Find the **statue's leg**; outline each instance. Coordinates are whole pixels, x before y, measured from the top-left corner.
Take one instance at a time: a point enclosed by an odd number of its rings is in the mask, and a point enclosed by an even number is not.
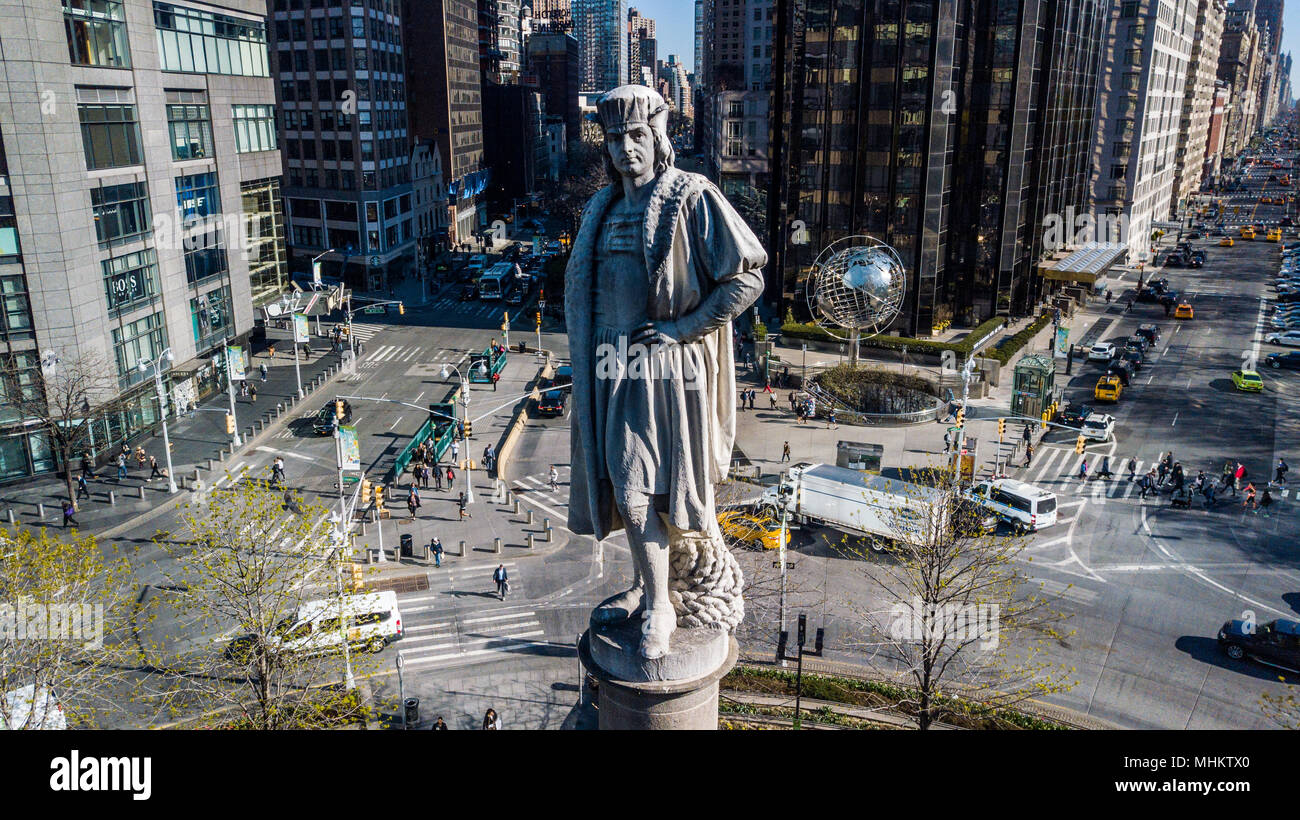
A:
[[[614,499],[624,523],[633,565],[633,582],[630,588],[605,600],[595,608],[590,619],[597,624],[615,623],[626,620],[642,612],[645,606],[645,557],[644,534],[641,527],[634,523],[630,513],[627,495],[623,491],[615,490]]]
[[[618,501],[627,531],[634,558],[638,562],[644,597],[642,604],[642,633],[641,654],[647,658],[658,658],[667,654],[671,635],[676,626],[676,613],[669,597],[669,553],[670,533],[655,504],[656,497],[642,492],[628,491],[620,493]]]

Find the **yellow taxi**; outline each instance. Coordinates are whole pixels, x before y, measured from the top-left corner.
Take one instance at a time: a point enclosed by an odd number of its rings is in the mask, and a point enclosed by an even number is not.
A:
[[[1194,318],[1194,312],[1192,306],[1187,303],[1179,303],[1175,309],[1174,314],[1174,319],[1187,319],[1189,320]]]
[[[1118,402],[1123,389],[1120,377],[1112,375],[1104,375],[1098,381],[1094,390],[1094,398],[1098,401]]]
[[[1263,388],[1262,379],[1256,371],[1250,370],[1238,370],[1233,372],[1231,377],[1235,388],[1239,391],[1248,392],[1262,392]]]
[[[1259,200],[1260,204],[1272,204],[1273,201],[1271,197],[1265,196],[1261,196]]]
[[[1280,242],[1282,237],[1282,231],[1277,228],[1268,230],[1266,236],[1266,240],[1270,242]]]
[[[1219,242],[1219,246],[1224,247],[1233,247],[1235,244],[1234,239],[1230,237],[1225,237]]]
[[[1241,227],[1240,233],[1240,237],[1244,239],[1251,240],[1255,239],[1256,232],[1254,228],[1250,226]]]
[[[717,519],[724,536],[739,543],[771,550],[780,548],[780,521],[768,516],[762,516],[733,510],[719,513]]]

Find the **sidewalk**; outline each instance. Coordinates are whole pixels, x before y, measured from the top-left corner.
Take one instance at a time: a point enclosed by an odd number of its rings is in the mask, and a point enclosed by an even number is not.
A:
[[[168,495],[166,478],[149,480],[150,468],[139,469],[134,457],[128,458],[128,476],[118,481],[115,455],[109,462],[95,467],[95,477],[89,480],[91,498],[80,500],[75,518],[81,531],[102,534],[125,526],[134,519],[161,508],[169,499],[189,495],[182,489],[174,496]],[[236,452],[247,451],[255,442],[246,437],[247,428],[281,403],[285,404],[296,395],[298,385],[289,340],[291,331],[268,328],[266,342],[258,343],[251,358],[249,384],[257,386],[258,399],[236,398],[236,414],[242,445]],[[172,447],[173,471],[179,488],[183,480],[192,479],[197,468],[206,480],[208,459],[213,459],[213,471],[222,470],[219,452],[230,444],[231,438],[226,432],[225,417],[229,410],[229,396],[224,391],[206,399],[190,416],[168,418],[168,432]],[[6,521],[9,510],[20,525],[61,527],[65,486],[61,476],[44,476],[0,490],[0,521]],[[309,394],[313,380],[324,376],[328,367],[339,364],[339,355],[329,351],[328,341],[317,337],[312,342],[313,356],[299,362],[304,394]],[[127,442],[133,451],[138,445],[157,458],[160,469],[166,469],[160,424],[153,433],[144,433]],[[262,382],[258,373],[260,364],[268,365],[267,381]],[[267,344],[275,344],[278,352],[273,360],[267,354]],[[267,427],[252,437],[264,436]],[[74,475],[79,468],[79,460],[74,463]]]

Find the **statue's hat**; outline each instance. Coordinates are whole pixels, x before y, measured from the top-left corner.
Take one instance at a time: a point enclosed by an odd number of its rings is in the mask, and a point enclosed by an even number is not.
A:
[[[666,132],[669,107],[660,94],[649,87],[638,85],[623,85],[612,90],[601,97],[597,103],[598,116],[606,134],[621,134],[634,125],[645,125],[660,132]]]

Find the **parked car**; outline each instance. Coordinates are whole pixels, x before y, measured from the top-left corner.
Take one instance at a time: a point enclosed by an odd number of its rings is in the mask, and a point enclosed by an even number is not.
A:
[[[1268,355],[1265,360],[1268,365],[1276,369],[1286,368],[1289,369],[1300,369],[1300,351],[1290,351],[1283,353],[1273,353]]]
[[[1300,330],[1287,330],[1289,331],[1276,332],[1268,334],[1265,338],[1266,343],[1296,347],[1300,347]]]
[[[1240,619],[1234,619],[1224,623],[1218,633],[1218,645],[1227,656],[1235,660],[1240,660],[1248,657],[1262,663],[1295,671],[1300,671],[1300,621],[1279,619],[1259,625]]]

